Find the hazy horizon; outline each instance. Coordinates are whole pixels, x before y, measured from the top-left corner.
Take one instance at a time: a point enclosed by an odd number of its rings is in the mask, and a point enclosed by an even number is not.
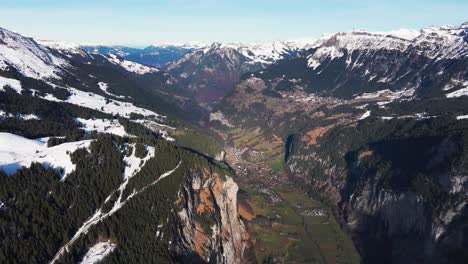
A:
[[[197,0],[156,0],[118,1],[103,0],[98,2],[89,0],[78,1],[34,0],[4,0],[0,9],[0,26],[37,39],[81,43],[143,47],[159,43],[185,43],[193,41],[207,42],[244,43],[265,43],[277,40],[290,40],[319,37],[323,34],[358,29],[365,29],[371,31],[386,31],[404,28],[417,30],[432,25],[458,25],[467,21],[468,2],[455,0],[443,1],[430,0],[426,1],[417,0],[410,3],[401,0],[387,1],[354,1],[334,0],[325,2],[300,0],[280,1],[266,1],[262,0],[251,2],[245,0],[231,1]]]

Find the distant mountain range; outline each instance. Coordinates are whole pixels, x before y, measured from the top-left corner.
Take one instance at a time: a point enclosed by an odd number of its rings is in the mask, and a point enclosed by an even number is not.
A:
[[[468,22],[458,26],[428,27],[415,34],[392,34],[355,31],[325,36],[301,54],[281,60],[264,69],[244,74],[233,90],[213,109],[207,122],[230,141],[239,144],[239,149],[251,149],[251,154],[261,148],[265,156],[271,151],[265,149],[281,138],[285,149],[285,161],[289,175],[299,176],[307,186],[307,190],[312,196],[332,204],[340,221],[351,233],[365,263],[463,263],[468,257],[463,248],[467,245],[468,155]],[[252,134],[247,141],[241,142],[243,134]]]

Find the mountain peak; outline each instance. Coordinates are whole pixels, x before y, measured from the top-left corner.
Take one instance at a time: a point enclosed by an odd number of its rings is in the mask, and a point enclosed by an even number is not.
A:
[[[63,59],[52,54],[43,46],[38,43],[33,39],[3,28],[0,28],[0,69],[6,69],[8,66],[14,68],[19,72],[25,76],[38,79],[45,78],[60,78],[57,74],[68,63]]]

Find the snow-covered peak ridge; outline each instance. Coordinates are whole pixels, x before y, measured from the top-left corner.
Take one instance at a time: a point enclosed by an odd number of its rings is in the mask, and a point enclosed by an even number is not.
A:
[[[421,33],[419,30],[402,28],[401,29],[388,31],[380,32],[376,32],[374,33],[388,36],[392,36],[403,39],[408,40],[413,40],[422,34]]]
[[[159,72],[159,69],[134,62],[128,61],[118,57],[115,55],[111,54],[107,54],[107,57],[110,62],[116,65],[118,65],[122,67],[128,71],[131,72],[142,75],[144,74],[151,73],[155,73]]]
[[[36,42],[43,46],[47,47],[51,49],[57,50],[61,52],[72,54],[75,54],[86,55],[85,51],[82,49],[82,45],[75,43],[62,41],[42,40],[36,40]]]
[[[403,52],[412,49],[421,55],[433,59],[451,59],[464,58],[468,56],[468,24],[465,23],[460,26],[452,26],[430,27],[422,29],[418,31],[406,29],[384,32],[372,32],[364,30],[355,30],[348,32],[340,32],[333,35],[325,36],[321,38],[313,45],[317,49],[309,57],[309,66],[315,69],[321,62],[328,58],[333,59],[337,57],[342,57],[347,51],[348,57],[354,51],[359,50],[363,51],[390,50],[395,50]]]
[[[389,35],[387,35],[360,30],[355,30],[350,32],[341,32],[336,34],[332,36],[327,40],[326,39],[319,48],[333,46],[339,49],[345,49],[349,51],[366,49],[365,50],[371,49],[372,50],[380,49],[393,50],[404,50],[408,48],[412,41]]]
[[[451,59],[468,57],[468,23],[464,23],[459,26],[445,26],[437,27],[433,26],[425,28],[421,30],[421,35],[414,40],[415,44],[420,48],[422,53],[432,58],[446,58]]]
[[[428,34],[436,34],[443,35],[462,36],[466,36],[468,33],[468,22],[466,22],[458,26],[447,25],[443,26],[432,26],[421,29],[421,33]]]
[[[263,44],[255,44],[233,43],[227,43],[215,42],[208,46],[203,49],[203,54],[224,53],[231,51],[237,51],[249,60],[248,63],[255,64],[255,63],[264,64],[270,64],[284,58],[289,55],[293,55],[304,49],[308,45],[311,43],[305,43],[303,39],[303,41],[276,41],[271,43]],[[194,51],[198,52],[199,50]]]
[[[24,37],[17,33],[1,28],[0,29],[0,68],[5,70],[8,66],[12,67],[25,76],[37,79],[45,79],[50,78],[59,79],[58,73],[60,73],[64,67],[68,66],[68,63],[63,59],[53,55],[46,48],[30,38]]]

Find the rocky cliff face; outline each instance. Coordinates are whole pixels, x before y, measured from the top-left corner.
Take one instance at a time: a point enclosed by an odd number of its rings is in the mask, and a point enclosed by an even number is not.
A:
[[[310,183],[310,191],[335,206],[339,219],[351,232],[365,263],[387,262],[392,263],[459,263],[467,260],[468,256],[465,252],[467,229],[468,174],[466,170],[466,156],[462,153],[465,147],[464,138],[452,136],[446,131],[438,131],[445,136],[429,137],[412,135],[410,139],[383,139],[358,138],[359,130],[366,135],[366,126],[359,126],[352,130],[338,129],[322,137],[318,145],[311,145],[298,136],[291,147],[288,159],[288,167],[291,173],[302,177]],[[413,133],[419,126],[412,126],[402,133]]]
[[[182,262],[199,263],[250,263],[252,251],[248,234],[243,223],[239,217],[237,209],[237,197],[238,187],[232,178],[200,168],[193,172],[192,176],[187,177],[183,190],[179,194],[179,198],[177,202],[178,211],[177,214],[178,223],[177,236],[177,249],[178,253],[181,257]]]

